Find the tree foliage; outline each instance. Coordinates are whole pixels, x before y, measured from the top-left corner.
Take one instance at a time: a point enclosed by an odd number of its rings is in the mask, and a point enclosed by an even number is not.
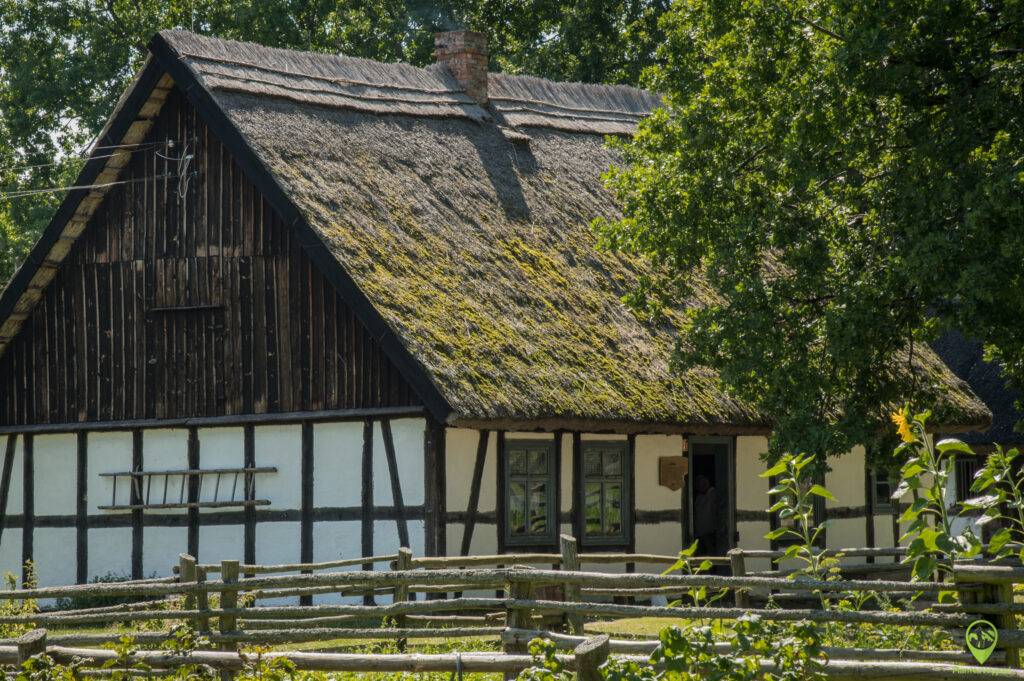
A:
[[[689,312],[682,360],[714,366],[734,392],[757,405],[776,422],[775,449],[838,453],[881,432],[887,405],[928,406],[928,383],[909,381],[900,366],[945,327],[985,341],[987,350],[1018,384],[1024,382],[1024,268],[1024,4],[1015,0],[681,0],[661,19],[666,38],[648,84],[665,95],[665,108],[643,124],[634,141],[624,144],[625,163],[607,176],[624,209],[624,220],[597,226],[611,246],[646,254],[660,274],[635,296],[639,305],[691,300],[695,280],[710,288],[710,303]]]
[[[642,70],[653,62],[655,46],[663,39],[657,21],[667,8],[667,0],[302,0],[0,0],[0,195],[15,190],[61,187],[72,182],[82,162],[78,155],[101,128],[130,79],[145,58],[147,42],[158,29],[179,27],[227,38],[253,41],[263,44],[424,65],[433,62],[433,32],[459,27],[473,28],[488,33],[493,69],[592,82],[636,82]],[[8,278],[50,218],[61,192],[0,200],[0,281]]]

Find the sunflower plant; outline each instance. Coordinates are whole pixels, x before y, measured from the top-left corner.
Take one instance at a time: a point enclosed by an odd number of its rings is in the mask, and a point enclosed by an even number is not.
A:
[[[983,512],[976,521],[978,525],[994,524],[1000,528],[992,534],[988,544],[988,552],[996,558],[1015,556],[1024,562],[1024,471],[1020,465],[1024,459],[1018,449],[1004,450],[999,446],[987,457],[984,465],[977,473],[972,483],[971,492],[980,495],[967,499],[962,505],[962,513]]]
[[[900,542],[910,540],[904,563],[913,563],[913,579],[928,580],[937,574],[941,579],[952,575],[955,560],[976,555],[981,547],[980,541],[969,529],[961,535],[953,535],[951,524],[952,518],[946,503],[946,499],[953,463],[958,452],[971,453],[970,447],[958,440],[948,439],[935,443],[927,436],[926,427],[930,412],[913,414],[905,407],[891,416],[902,441],[894,453],[905,461],[900,469],[900,483],[892,496],[893,501],[898,501],[909,493],[914,500],[900,517],[900,523],[910,523]]]

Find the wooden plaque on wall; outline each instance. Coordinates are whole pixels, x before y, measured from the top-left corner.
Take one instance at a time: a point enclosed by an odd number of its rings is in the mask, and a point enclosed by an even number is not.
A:
[[[683,479],[688,471],[688,463],[687,459],[681,456],[675,456],[671,457],[659,457],[659,485],[666,487],[674,491],[681,489],[683,485]]]

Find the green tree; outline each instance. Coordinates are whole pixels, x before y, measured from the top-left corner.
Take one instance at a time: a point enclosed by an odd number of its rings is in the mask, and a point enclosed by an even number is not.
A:
[[[625,163],[606,178],[625,212],[623,220],[597,225],[609,245],[648,256],[658,272],[633,301],[651,308],[701,299],[686,315],[681,360],[714,366],[735,393],[760,407],[775,423],[774,449],[837,454],[884,431],[886,405],[930,406],[934,385],[925,371],[908,380],[906,367],[917,349],[948,327],[979,338],[1017,384],[1024,383],[1024,268],[1024,4],[1014,0],[679,0],[661,20],[666,39],[648,85],[665,94],[665,108],[645,122],[633,141],[622,145]]]
[[[635,83],[644,68],[654,62],[655,46],[663,39],[657,21],[667,8],[667,0],[305,0],[0,0],[0,282],[10,276],[54,211],[62,192],[4,198],[9,192],[66,186],[73,181],[82,162],[80,153],[101,128],[130,79],[145,58],[148,39],[159,29],[178,27],[212,35],[273,45],[423,65],[433,62],[433,32],[458,27],[474,28],[488,33],[493,69],[570,80]]]

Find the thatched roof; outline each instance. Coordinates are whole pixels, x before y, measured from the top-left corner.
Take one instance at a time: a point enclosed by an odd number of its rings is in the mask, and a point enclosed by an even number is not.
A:
[[[991,426],[987,430],[966,434],[960,438],[971,444],[982,445],[986,444],[1019,445],[1024,444],[1024,433],[1016,428],[1024,419],[1024,414],[1016,406],[1023,396],[1007,384],[1000,363],[985,361],[981,343],[950,330],[932,344],[932,348],[953,372],[967,383],[971,389],[990,409],[993,416]]]
[[[629,87],[558,83],[537,78],[491,74],[488,106],[480,107],[445,70],[269,48],[174,31],[161,34],[213,96],[339,262],[425,370],[452,411],[450,420],[579,421],[763,427],[765,418],[727,394],[711,371],[696,368],[680,376],[669,369],[674,329],[642,322],[620,301],[644,269],[641,263],[597,249],[589,224],[593,218],[618,214],[599,177],[617,159],[604,142],[603,134],[629,134],[660,100],[650,93]],[[925,362],[926,375],[945,384],[950,421],[985,423],[987,411],[933,356]]]
[[[660,101],[650,93],[629,87],[558,83],[530,77],[490,74],[488,105],[479,106],[443,67],[418,68],[333,55],[302,53],[167,30],[151,44],[156,60],[193,99],[208,101],[237,143],[234,152],[248,154],[287,209],[283,218],[312,235],[306,242],[320,265],[335,268],[343,289],[367,302],[371,329],[394,340],[394,354],[420,376],[420,393],[432,393],[450,423],[530,424],[534,426],[764,433],[767,421],[755,410],[730,396],[710,370],[695,368],[680,375],[669,369],[669,358],[676,339],[672,325],[643,323],[620,301],[645,271],[642,262],[598,249],[589,226],[594,217],[619,215],[599,176],[617,160],[602,135],[628,134]],[[954,428],[986,424],[989,412],[933,354],[923,359],[922,374],[943,389],[942,420]]]

